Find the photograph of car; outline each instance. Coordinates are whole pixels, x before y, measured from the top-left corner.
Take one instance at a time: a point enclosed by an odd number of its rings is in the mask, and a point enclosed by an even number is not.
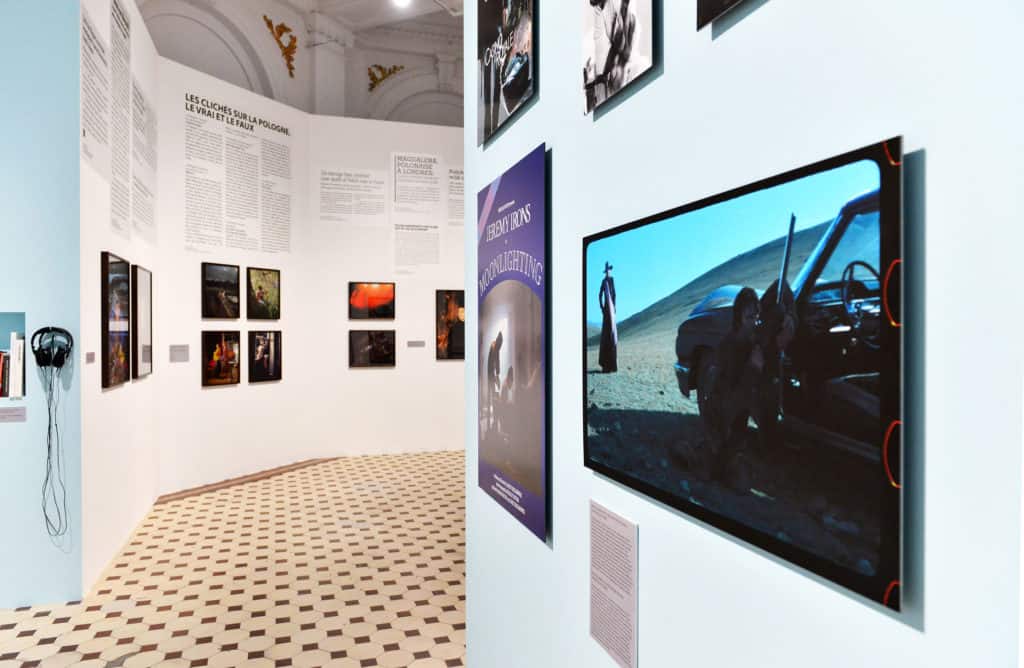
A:
[[[900,324],[901,140],[893,139],[589,237],[584,240],[584,425],[586,466],[895,610],[900,606],[900,446],[902,330]]]

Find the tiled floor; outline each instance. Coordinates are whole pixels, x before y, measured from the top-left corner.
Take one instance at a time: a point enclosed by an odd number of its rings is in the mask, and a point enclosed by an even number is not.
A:
[[[440,668],[465,665],[465,643],[463,454],[458,451],[426,454],[341,458],[260,480],[155,506],[93,590],[81,603],[0,612],[0,666],[304,666]]]

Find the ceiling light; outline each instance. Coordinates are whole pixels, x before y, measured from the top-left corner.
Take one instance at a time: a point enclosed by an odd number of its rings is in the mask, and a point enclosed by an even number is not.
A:
[[[393,0],[393,2],[397,7],[405,9],[411,5],[412,0]]]

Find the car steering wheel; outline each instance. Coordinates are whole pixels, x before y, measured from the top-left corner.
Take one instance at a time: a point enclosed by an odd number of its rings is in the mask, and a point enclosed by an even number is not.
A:
[[[881,286],[880,274],[876,269],[867,263],[859,260],[853,260],[844,269],[841,276],[840,294],[847,322],[851,327],[853,332],[860,336],[861,340],[869,349],[876,350],[880,348],[880,333],[870,336],[865,336],[861,334],[863,314],[861,310],[853,305],[853,287],[855,283],[862,285],[864,284],[854,278],[855,269],[859,266],[866,269]]]

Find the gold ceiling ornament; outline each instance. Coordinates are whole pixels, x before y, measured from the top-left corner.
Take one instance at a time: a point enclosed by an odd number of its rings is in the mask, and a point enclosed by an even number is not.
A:
[[[367,89],[372,92],[385,81],[392,76],[405,69],[405,65],[396,65],[389,67],[385,67],[379,64],[374,64],[367,68],[369,78],[370,82]]]
[[[294,78],[294,61],[297,48],[297,37],[292,33],[287,44],[283,41],[284,36],[292,32],[292,29],[284,23],[275,24],[267,15],[263,15],[263,19],[278,45],[285,61],[291,78]]]

